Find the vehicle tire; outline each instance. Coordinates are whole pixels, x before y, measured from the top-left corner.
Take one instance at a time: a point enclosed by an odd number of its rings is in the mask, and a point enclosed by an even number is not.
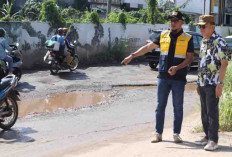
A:
[[[75,71],[77,68],[79,64],[79,59],[77,55],[75,55],[73,60],[70,65],[72,65],[70,67],[70,71]]]
[[[4,76],[5,78],[6,74],[4,70],[0,67],[0,81]]]
[[[153,61],[149,61],[149,65],[151,69],[156,69],[158,64],[158,63]]]
[[[18,105],[13,95],[8,95],[6,98],[7,103],[8,101],[9,107],[5,101],[2,101],[0,105],[0,112],[4,112],[9,111],[12,113],[6,116],[2,116],[4,117],[0,120],[0,128],[2,128],[4,130],[9,130],[15,123],[18,117]],[[10,122],[7,122],[8,121]]]
[[[12,73],[16,76],[18,81],[21,79],[22,73],[21,69],[19,68],[13,68],[13,72]]]
[[[59,71],[58,64],[53,61],[52,61],[50,65],[50,71],[52,75],[56,75],[58,72]]]

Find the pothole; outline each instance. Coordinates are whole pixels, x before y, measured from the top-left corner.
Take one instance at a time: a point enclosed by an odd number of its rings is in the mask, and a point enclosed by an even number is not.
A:
[[[76,91],[78,92],[73,92],[62,94],[56,94],[44,99],[33,100],[27,101],[27,100],[19,102],[19,115],[20,117],[25,116],[29,114],[31,114],[43,112],[52,112],[56,111],[60,109],[77,108],[87,107],[90,106],[98,104],[105,101],[109,101],[110,97],[110,92],[84,92]]]
[[[44,112],[54,112],[60,109],[76,108],[80,108],[87,107],[99,104],[103,102],[109,101],[111,99],[111,95],[112,91],[100,92],[89,92],[75,91],[77,92],[73,92],[62,94],[56,94],[44,99],[30,100],[31,101],[26,100],[22,101],[19,102],[19,117],[27,116],[28,114],[32,114]],[[157,88],[157,86],[120,86],[119,88],[127,89],[128,90],[138,88]],[[193,84],[187,84],[185,87],[185,92],[191,92],[195,90],[196,90],[197,85]]]

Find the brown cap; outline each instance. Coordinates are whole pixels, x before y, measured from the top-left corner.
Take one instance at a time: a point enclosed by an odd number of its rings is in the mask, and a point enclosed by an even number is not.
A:
[[[199,23],[195,24],[198,25],[205,25],[207,23],[215,23],[214,18],[214,16],[212,15],[203,15],[199,17]]]

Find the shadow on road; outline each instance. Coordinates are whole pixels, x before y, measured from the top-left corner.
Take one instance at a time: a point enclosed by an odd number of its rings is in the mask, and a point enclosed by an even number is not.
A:
[[[1,131],[0,134],[0,143],[4,143],[8,144],[15,143],[24,143],[33,142],[36,140],[26,135],[36,133],[38,132],[34,130],[33,129],[28,127],[29,128],[26,128],[22,127],[24,128],[13,129],[6,131]]]
[[[204,146],[198,145],[196,143],[192,142],[185,141],[182,143],[176,144],[180,146],[175,147],[167,147],[167,148],[182,149],[199,149],[203,150],[204,148]],[[232,147],[228,146],[221,146],[219,142],[219,148],[213,152],[232,152]],[[172,141],[163,141],[166,142],[174,142]],[[179,147],[181,146],[186,146],[184,147]]]
[[[59,72],[58,75],[59,78],[67,80],[82,80],[89,79],[89,77],[84,73],[79,72],[75,71],[77,72]]]
[[[16,88],[19,92],[26,93],[28,93],[35,90],[36,87],[32,85],[31,85],[27,82],[19,82]]]

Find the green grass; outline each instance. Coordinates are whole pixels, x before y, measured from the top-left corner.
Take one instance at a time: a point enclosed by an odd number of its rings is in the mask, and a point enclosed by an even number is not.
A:
[[[193,128],[192,132],[195,133],[199,133],[204,131],[203,128],[202,124],[200,125],[198,125]]]
[[[220,114],[219,113],[220,125],[220,130],[225,131],[232,131],[232,63],[231,60],[227,68],[225,80],[224,81],[223,94],[220,100],[220,104],[219,108]]]
[[[232,61],[230,61],[228,66],[227,69],[225,78],[224,82],[223,93],[222,97],[220,98],[219,111],[219,119],[220,127],[219,131],[232,131]],[[196,133],[203,132],[203,129],[202,125],[197,125],[199,126],[194,127],[193,132]],[[198,106],[200,107],[199,103]]]

